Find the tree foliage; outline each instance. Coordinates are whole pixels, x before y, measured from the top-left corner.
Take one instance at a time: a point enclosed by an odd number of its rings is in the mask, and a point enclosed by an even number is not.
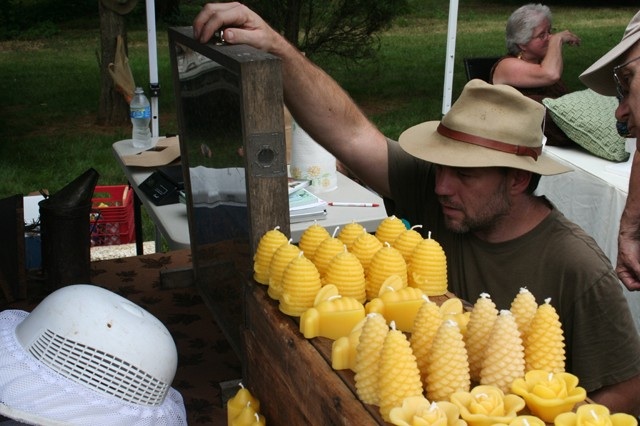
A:
[[[246,4],[261,15],[270,25],[279,31],[293,44],[309,56],[320,54],[334,55],[356,61],[372,56],[377,49],[379,40],[376,34],[389,27],[395,17],[407,11],[408,5],[407,0],[276,0],[269,1],[261,0],[248,0]]]

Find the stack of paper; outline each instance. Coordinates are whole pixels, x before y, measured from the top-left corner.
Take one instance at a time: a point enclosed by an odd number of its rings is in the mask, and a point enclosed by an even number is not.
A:
[[[293,223],[314,220],[324,219],[326,216],[327,202],[323,200],[304,188],[302,188],[295,191],[289,195],[290,222]]]

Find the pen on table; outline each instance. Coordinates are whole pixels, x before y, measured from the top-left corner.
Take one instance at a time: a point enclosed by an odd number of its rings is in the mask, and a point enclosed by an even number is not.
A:
[[[330,202],[327,204],[331,206],[350,207],[377,207],[380,205],[377,203],[370,203],[350,202]]]

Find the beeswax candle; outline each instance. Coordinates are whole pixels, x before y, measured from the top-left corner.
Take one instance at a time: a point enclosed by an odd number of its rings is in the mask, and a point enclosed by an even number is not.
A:
[[[358,258],[352,253],[348,252],[346,246],[343,246],[343,251],[337,254],[330,260],[323,278],[324,285],[330,284],[334,284],[337,288],[342,296],[354,298],[361,304],[365,302],[366,298],[366,286],[364,270]]]
[[[351,297],[345,297],[337,294],[318,302],[317,299],[315,305],[304,312],[300,319],[300,332],[307,338],[311,338],[319,336],[325,337],[334,340],[349,334],[355,325],[365,317],[365,310],[363,305],[357,300]],[[333,284],[323,287],[325,288],[330,286],[336,288]]]
[[[375,231],[375,235],[378,240],[383,244],[387,243],[390,244],[403,232],[406,231],[407,228],[402,220],[393,215],[382,220]]]
[[[406,230],[399,234],[397,238],[393,241],[392,246],[401,252],[404,258],[406,263],[409,264],[411,259],[411,255],[417,244],[421,242],[423,238],[419,232],[414,229],[419,228],[423,226],[422,225],[416,225],[407,230]]]
[[[383,247],[382,243],[373,235],[368,233],[364,233],[355,240],[350,248],[350,252],[354,254],[360,261],[365,272],[366,277],[371,260],[376,252]]]
[[[314,223],[305,229],[301,235],[300,240],[298,245],[300,249],[305,252],[305,256],[312,261],[314,260],[316,249],[323,240],[331,236],[327,230],[316,222],[314,220]]]
[[[511,394],[506,394],[501,390],[494,386],[481,385],[475,387],[469,392],[456,392],[451,395],[451,400],[460,410],[460,417],[467,422],[469,426],[492,426],[498,424],[508,424],[516,418],[518,412],[525,407],[525,402],[521,397]]]
[[[517,325],[513,316],[509,310],[501,310],[495,322],[494,326],[488,339],[488,343],[485,349],[484,361],[480,373],[480,383],[484,385],[492,385],[497,387],[506,393],[510,391],[511,383],[516,379],[524,376],[525,371],[524,350]]]
[[[356,239],[361,235],[367,231],[364,226],[356,222],[352,222],[345,225],[336,237],[340,239],[347,248],[350,249]]]
[[[388,323],[394,322],[397,329],[407,332],[412,332],[416,315],[424,300],[424,294],[420,289],[409,287],[403,287],[397,290],[390,286],[382,286],[380,290],[380,296],[374,299],[365,306],[367,313],[373,312],[377,312],[383,315]],[[391,277],[399,277],[395,275]]]
[[[279,299],[282,292],[282,277],[284,270],[291,260],[298,256],[301,252],[299,248],[291,243],[291,239],[289,242],[280,246],[273,254],[269,267],[269,286],[267,292],[270,297],[275,300]]]
[[[565,349],[563,332],[559,317],[555,309],[550,303],[550,299],[548,297],[543,304],[539,306],[530,324],[525,343],[525,358],[527,371],[532,370],[543,370],[553,372],[563,372],[565,369]]]
[[[339,338],[334,341],[332,345],[332,352],[331,356],[332,360],[332,368],[335,370],[340,370],[349,369],[355,372],[356,352],[362,330],[366,317],[365,317],[353,327],[348,336]]]
[[[526,342],[526,336],[532,320],[537,310],[538,305],[533,294],[524,286],[515,297],[511,304],[510,310],[513,314],[521,334],[521,338]]]
[[[430,233],[429,238],[424,239],[417,244],[411,255],[411,262],[408,266],[408,274],[409,286],[419,288],[425,292],[428,296],[438,296],[446,293],[448,284],[447,277],[447,263],[444,251],[438,242],[430,238]]]
[[[485,355],[485,351],[488,340],[498,316],[498,311],[489,294],[483,292],[475,303],[472,311],[471,311],[465,339],[469,360],[470,373],[472,381],[478,383],[480,380],[480,374]]]
[[[402,279],[403,283],[407,284],[407,266],[400,252],[386,243],[383,247],[376,252],[371,260],[366,276],[366,296],[367,300],[372,300],[379,295],[381,286],[387,278],[393,275],[399,275]]]
[[[391,328],[385,338],[380,356],[379,377],[379,397],[380,413],[385,421],[390,421],[389,414],[392,408],[400,406],[405,398],[422,396],[423,389],[415,357],[405,334],[395,328],[395,323],[391,322]]]
[[[283,272],[282,283],[282,294],[279,300],[279,307],[280,311],[287,315],[298,317],[302,315],[306,310],[312,307],[316,296],[321,287],[320,275],[315,265],[301,253],[289,263]]]
[[[233,397],[228,400],[227,405],[227,414],[228,424],[231,425],[232,420],[238,416],[242,411],[245,407],[249,406],[255,411],[259,411],[260,406],[260,402],[252,395],[248,389],[246,389],[242,383],[239,383],[240,388]]]
[[[254,280],[261,284],[268,285],[269,281],[269,266],[273,255],[279,246],[287,243],[288,239],[279,229],[279,227],[275,227],[274,229],[266,232],[260,240],[254,256]]]
[[[569,412],[558,415],[553,423],[557,426],[638,426],[638,420],[630,415],[622,413],[610,414],[608,408],[599,404],[584,404],[577,408],[576,413]]]
[[[333,257],[345,250],[345,246],[339,239],[332,236],[322,241],[317,248],[315,253],[313,262],[317,268],[322,278],[327,271],[329,263]]]
[[[466,423],[460,419],[459,410],[456,405],[447,401],[430,402],[422,396],[410,397],[404,399],[401,407],[396,407],[392,409],[389,415],[390,421],[393,425],[404,426],[466,426]]]
[[[523,378],[515,379],[511,387],[511,391],[515,394],[519,395],[524,398],[529,409],[533,414],[539,417],[546,422],[553,422],[557,415],[564,412],[571,411],[576,403],[586,400],[586,390],[578,385],[578,377],[569,373],[554,373],[542,370],[532,370],[527,372]]]
[[[425,389],[426,385],[429,358],[429,354],[436,334],[442,322],[442,314],[440,308],[425,295],[421,306],[417,312],[413,327],[413,331],[410,337],[410,343],[417,360],[417,364],[421,374],[421,379]]]
[[[367,315],[356,351],[355,370],[354,378],[357,395],[365,404],[379,405],[379,391],[378,387],[380,355],[384,341],[389,328],[383,316],[375,313]]]
[[[262,426],[266,425],[266,421],[263,415],[259,414],[249,403],[241,412],[238,416],[233,419],[230,424],[232,426]]]
[[[468,391],[470,387],[469,365],[467,353],[459,327],[455,321],[447,320],[441,324],[434,338],[429,355],[426,383],[427,398],[433,401],[447,400],[454,392],[463,391]]]

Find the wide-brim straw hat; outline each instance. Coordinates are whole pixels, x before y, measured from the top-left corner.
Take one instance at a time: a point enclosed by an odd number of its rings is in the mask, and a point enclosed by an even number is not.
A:
[[[441,121],[431,121],[419,124],[404,131],[399,138],[400,146],[408,153],[418,158],[434,163],[454,167],[507,167],[525,170],[544,175],[555,175],[573,170],[551,158],[543,150],[543,124],[545,116],[545,109],[543,105],[523,95],[516,89],[507,85],[492,85],[477,79],[467,83],[458,99]]]
[[[124,15],[129,13],[134,9],[137,4],[137,0],[101,0],[102,4],[109,9],[121,15]]]
[[[598,93],[607,96],[616,96],[616,89],[613,74],[613,68],[622,63],[622,57],[640,38],[640,10],[630,21],[619,43],[594,63],[578,77],[588,87]]]

